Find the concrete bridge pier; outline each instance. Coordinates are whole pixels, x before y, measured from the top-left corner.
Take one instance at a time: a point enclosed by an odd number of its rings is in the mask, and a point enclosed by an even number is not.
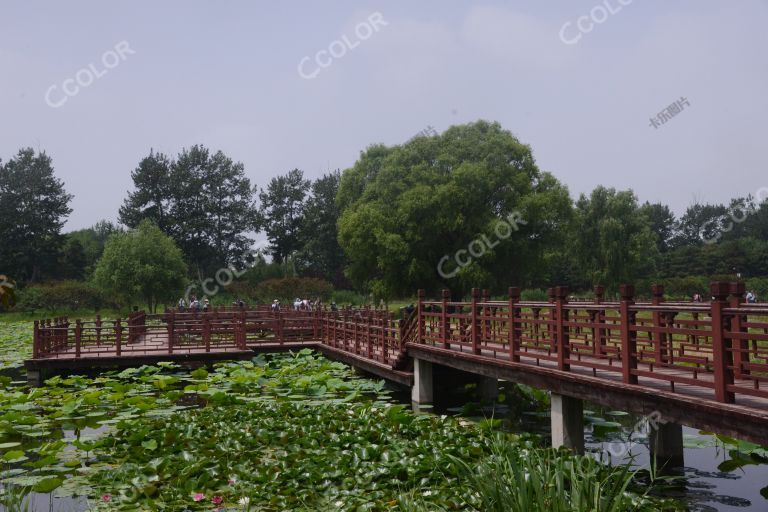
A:
[[[499,392],[498,379],[435,364],[414,357],[414,370],[413,374],[414,382],[411,392],[412,403],[420,405],[433,404],[438,400],[443,406],[452,404],[454,400],[459,400],[458,404],[464,404],[462,398],[457,397],[457,390],[461,390],[463,386],[470,384],[476,385],[476,396],[482,404],[493,404],[497,400]],[[437,391],[441,396],[435,396]]]
[[[565,447],[570,449],[574,452],[580,454],[584,454],[583,400],[563,395],[557,394],[553,392],[551,395],[551,425],[552,445],[554,448]]]
[[[434,393],[433,370],[432,363],[414,357],[413,386],[411,396],[413,405],[421,405],[432,404],[434,400]]]
[[[491,377],[479,376],[477,384],[478,395],[482,403],[493,404],[496,402],[499,394],[499,380]]]
[[[30,387],[41,387],[47,377],[46,376],[44,370],[40,369],[36,370],[28,369],[26,373],[27,378],[27,382]]]
[[[684,466],[684,455],[683,434],[682,425],[670,422],[665,423],[661,423],[650,429],[649,442],[649,447],[651,455],[657,466],[659,468],[666,472],[674,468],[678,468]]]

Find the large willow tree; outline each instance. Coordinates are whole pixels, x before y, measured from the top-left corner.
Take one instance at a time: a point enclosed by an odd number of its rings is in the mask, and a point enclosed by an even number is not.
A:
[[[484,286],[500,291],[511,285],[529,286],[550,280],[550,261],[565,249],[563,240],[572,209],[568,190],[551,175],[537,168],[530,148],[496,123],[480,121],[472,124],[451,127],[441,135],[415,138],[403,145],[391,147],[376,144],[363,152],[354,166],[343,173],[337,200],[342,213],[339,222],[339,240],[347,259],[346,273],[356,284],[367,287],[382,297],[411,294],[419,286],[432,291],[445,287],[458,294],[473,286]],[[524,221],[506,238],[507,230],[498,226],[514,214]],[[455,256],[457,251],[462,251],[458,264]]]

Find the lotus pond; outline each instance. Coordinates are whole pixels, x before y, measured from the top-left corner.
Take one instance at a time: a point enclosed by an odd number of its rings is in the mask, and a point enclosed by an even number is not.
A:
[[[456,417],[416,414],[405,406],[394,403],[383,382],[360,378],[348,367],[304,350],[297,354],[259,357],[251,361],[218,364],[212,371],[201,368],[189,372],[168,363],[95,376],[53,377],[43,387],[32,389],[4,377],[0,394],[0,453],[4,503],[12,510],[489,510],[473,476],[481,473],[480,461],[508,461],[506,456],[513,453],[526,479],[514,484],[515,472],[506,485],[528,486],[529,500],[553,500],[540,494],[545,489],[570,511],[570,500],[607,500],[608,487],[618,510],[656,510],[655,502],[626,491],[635,482],[622,470],[612,470],[589,459],[537,447],[537,439],[489,432],[493,422],[475,423]],[[572,471],[585,486],[568,496],[566,471]],[[528,465],[538,456],[538,470]]]
[[[41,388],[30,389],[24,383],[0,376],[0,502],[0,510],[49,510],[72,512],[91,510],[490,510],[590,510],[590,503],[601,503],[599,510],[764,510],[759,493],[766,482],[765,452],[759,447],[688,431],[686,461],[707,470],[688,468],[682,479],[652,478],[646,471],[628,475],[624,457],[613,457],[617,470],[595,463],[593,459],[540,448],[546,437],[546,394],[504,382],[497,404],[478,404],[469,385],[457,399],[461,406],[437,409],[440,415],[414,413],[382,382],[362,378],[349,368],[305,350],[297,354],[259,357],[252,361],[217,364],[214,368],[183,369],[168,363],[91,376],[53,377]],[[598,410],[586,412],[587,443],[596,453],[611,445],[637,442],[638,463],[647,465],[643,431],[636,429],[636,419],[619,412]],[[0,353],[3,368],[16,369],[28,355],[18,342],[32,338],[28,321],[0,328]],[[751,500],[736,498],[745,490],[745,476],[751,476]],[[502,491],[517,488],[517,508]],[[658,496],[685,498],[674,502],[662,501]],[[723,480],[736,485],[729,490],[719,483]],[[498,434],[500,429],[518,434]]]
[[[9,369],[22,367],[24,359],[31,357],[32,351],[32,335],[33,331],[32,322],[28,321],[8,322],[4,322],[0,321],[0,371]]]

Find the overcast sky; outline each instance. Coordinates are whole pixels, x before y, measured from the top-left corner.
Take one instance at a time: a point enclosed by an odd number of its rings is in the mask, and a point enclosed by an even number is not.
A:
[[[67,230],[90,226],[102,218],[113,219],[131,184],[130,172],[151,148],[172,154],[199,142],[244,163],[251,181],[263,187],[271,177],[298,167],[313,179],[329,169],[348,168],[371,143],[399,144],[430,126],[441,132],[452,124],[493,119],[531,146],[540,168],[554,173],[576,196],[601,184],[635,191],[641,201],[663,201],[679,212],[694,201],[721,202],[768,186],[766,128],[768,109],[768,0],[670,0],[454,1],[357,1],[325,2],[102,2],[4,2],[0,8],[0,158],[5,161],[26,145],[46,150],[74,200]],[[651,119],[679,100],[683,110],[653,128]]]

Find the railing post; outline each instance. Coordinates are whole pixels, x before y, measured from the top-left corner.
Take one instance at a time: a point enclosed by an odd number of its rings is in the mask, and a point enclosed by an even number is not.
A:
[[[440,334],[442,347],[448,349],[450,348],[450,320],[448,316],[448,304],[451,295],[449,289],[443,289],[441,299],[441,321]]]
[[[749,342],[747,338],[736,340],[732,338],[731,345],[733,349],[734,377],[739,378],[750,373],[749,368],[744,367],[750,363],[749,350]],[[730,285],[730,307],[736,309],[740,308],[745,301],[746,287],[744,282],[732,282]],[[733,333],[746,334],[749,330],[743,325],[747,320],[747,315],[737,314],[731,318],[731,330]]]
[[[353,311],[352,318],[353,325],[354,353],[359,354],[360,349],[360,345],[359,340],[357,315],[361,315],[359,312],[355,313]]]
[[[549,336],[550,346],[551,352],[557,353],[558,349],[557,340],[557,334],[555,322],[556,322],[556,308],[548,308],[547,310],[549,319],[546,325],[547,336]],[[549,287],[546,291],[549,304],[554,304],[556,300],[555,287]]]
[[[350,333],[349,311],[345,309],[342,312],[342,349],[345,351],[350,351],[349,337]],[[354,332],[354,328],[351,328],[352,332]]]
[[[731,367],[733,359],[732,353],[729,349],[729,340],[728,336],[729,320],[724,316],[723,312],[730,289],[730,284],[726,282],[715,282],[710,285],[712,298],[710,315],[713,350],[714,384],[716,401],[733,404],[736,398],[733,392],[728,391],[728,387],[734,383],[734,376]]]
[[[482,326],[481,335],[482,337],[480,338],[481,342],[486,341],[490,339],[490,328],[491,322],[488,318],[490,315],[490,306],[484,305],[481,309],[482,313],[481,322]],[[483,289],[482,294],[482,300],[486,305],[491,299],[490,291],[487,289]]]
[[[76,319],[75,330],[75,357],[78,358],[81,356],[82,330],[82,324],[80,319]]]
[[[620,307],[621,326],[620,330],[621,334],[621,354],[623,382],[627,384],[638,384],[638,377],[634,372],[637,368],[637,356],[636,331],[633,329],[635,321],[635,313],[629,310],[634,303],[635,290],[633,285],[620,285],[620,294],[621,298]]]
[[[655,309],[652,314],[654,333],[653,337],[654,343],[655,362],[660,365],[668,362],[669,357],[668,353],[670,348],[667,345],[667,335],[659,330],[663,325],[663,315]],[[651,289],[652,293],[652,305],[657,306],[664,302],[664,289],[663,285],[657,284],[653,284]]]
[[[478,302],[480,294],[480,290],[477,288],[471,288],[471,346],[473,354],[480,354],[481,350],[479,346],[479,340],[480,336],[479,329],[480,327],[478,317]]]
[[[556,331],[557,347],[557,362],[558,370],[565,371],[569,371],[570,367],[569,363],[570,355],[569,334],[567,326],[565,325],[569,318],[569,312],[566,307],[568,291],[568,287],[564,286],[558,286],[554,288],[555,300]]]
[[[175,333],[175,314],[174,310],[170,310],[167,317],[167,327],[168,349],[168,353],[171,354],[173,353],[173,345]]]
[[[338,347],[338,341],[337,343],[338,336],[337,331],[338,315],[338,311],[334,312],[333,311],[328,313],[329,317],[329,322],[331,322],[330,337],[331,335],[330,343],[332,347]]]
[[[511,362],[520,362],[520,352],[522,319],[519,314],[521,310],[517,305],[520,300],[520,288],[516,287],[508,287],[509,300],[508,305],[508,340]]]
[[[367,357],[372,360],[373,357],[373,319],[370,312],[366,319],[367,325]]]
[[[115,322],[115,338],[116,356],[120,356],[122,351],[122,327],[120,318],[117,318]]]
[[[239,343],[240,341],[239,348],[242,350],[247,350],[247,316],[244,307],[241,307],[239,316],[240,338]]]
[[[211,351],[211,341],[210,320],[208,312],[204,312],[202,316],[202,335],[206,353]]]
[[[417,307],[416,312],[417,316],[416,318],[417,326],[416,324],[417,332],[417,343],[424,343],[425,334],[426,328],[426,322],[423,316],[423,304],[425,297],[425,290],[420,288],[417,292]],[[401,350],[405,350],[405,347],[401,345]],[[407,322],[411,319],[406,319]]]
[[[96,340],[97,346],[100,345],[101,339],[102,322],[100,314],[97,314],[95,323],[96,327]]]
[[[390,330],[393,324],[393,314],[390,312],[386,312],[383,322],[382,331],[383,335],[382,340],[382,349],[383,359],[386,363],[389,359]]]
[[[603,326],[605,318],[605,311],[601,308],[594,309],[593,318],[593,326],[592,330],[593,342],[593,353],[599,357],[605,354],[605,329]],[[594,292],[594,304],[597,306],[601,305],[603,301],[605,290],[604,286],[600,285],[596,285],[593,290]]]
[[[33,359],[39,358],[40,352],[39,327],[39,321],[34,319],[33,326]]]

